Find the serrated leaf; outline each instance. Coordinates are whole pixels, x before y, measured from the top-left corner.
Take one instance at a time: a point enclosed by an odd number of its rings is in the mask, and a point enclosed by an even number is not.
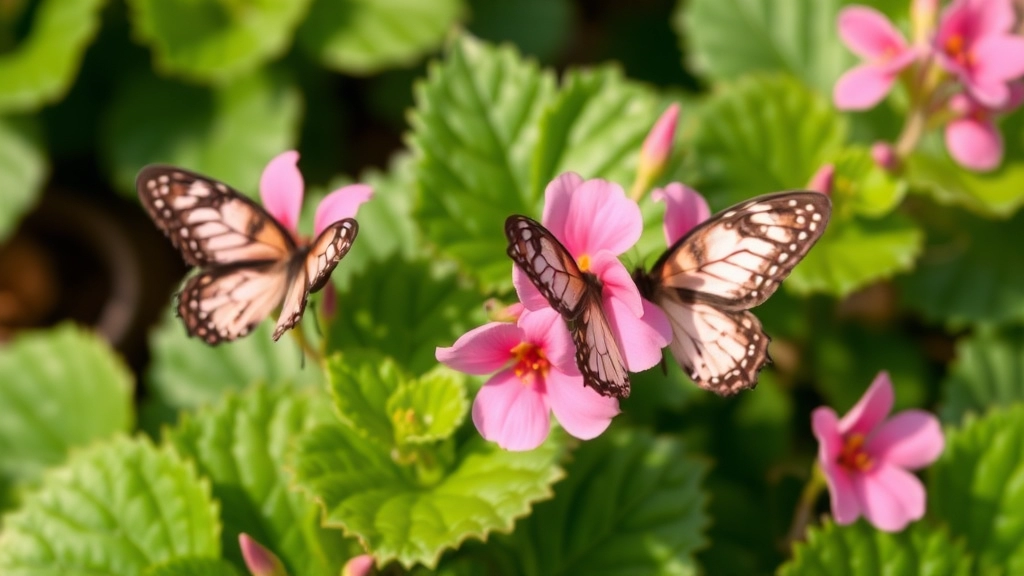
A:
[[[337,355],[328,360],[327,371],[333,403],[341,420],[358,434],[385,447],[391,447],[395,441],[393,426],[386,408],[389,398],[410,379],[393,360],[373,352],[352,350],[342,355]]]
[[[966,414],[982,415],[990,408],[1024,402],[1024,328],[1013,326],[1001,330],[981,329],[957,342],[955,358],[943,383],[944,399],[941,414],[944,421],[953,424],[960,422]]]
[[[233,565],[224,560],[209,558],[185,558],[171,561],[149,567],[142,576],[242,576]]]
[[[155,448],[148,440],[119,438],[76,453],[65,466],[47,472],[39,489],[26,496],[20,509],[4,518],[4,530],[0,535],[0,572],[6,576],[83,576],[97,574],[138,574],[151,565],[182,557],[219,557],[218,507],[211,497],[208,483],[199,479],[193,467],[181,460],[170,450]]]
[[[957,209],[937,207],[922,207],[920,221],[926,224],[927,242],[923,253],[915,269],[900,282],[905,306],[921,313],[929,321],[955,326],[976,323],[997,324],[1024,319],[1024,252],[1007,248],[1007,239],[1015,238],[1024,223],[1024,210],[1005,221],[986,220]]]
[[[227,391],[241,390],[258,381],[273,386],[313,386],[322,384],[325,379],[323,369],[311,361],[305,361],[302,349],[287,336],[275,343],[271,337],[273,326],[268,322],[262,323],[244,338],[212,347],[198,339],[188,337],[180,318],[168,312],[151,337],[152,362],[147,373],[147,382],[167,405],[179,408],[192,408],[215,401]]]
[[[468,287],[452,272],[424,260],[404,261],[396,255],[352,277],[349,288],[338,293],[338,310],[327,332],[327,351],[332,352],[363,348],[375,350],[394,359],[406,370],[415,375],[424,373],[436,365],[435,347],[449,345],[460,335],[483,321],[483,299],[477,292]],[[511,260],[505,270],[511,278]]]
[[[152,46],[155,65],[159,70],[203,82],[224,82],[235,79],[285,52],[291,43],[294,32],[307,10],[310,0],[263,0],[259,2],[196,2],[189,0],[128,0],[135,37]]]
[[[100,26],[100,13],[105,0],[42,0],[34,10],[29,34],[16,45],[0,54],[0,78],[5,79],[0,86],[0,112],[23,111],[33,110],[62,98],[71,85],[78,70],[87,45],[95,35]]]
[[[325,66],[336,71],[351,74],[371,74],[391,67],[410,65],[425,53],[439,46],[448,30],[454,26],[465,9],[461,0],[440,0],[426,3],[415,0],[314,0],[307,18],[298,33],[298,42]]]
[[[812,175],[824,164],[841,152],[848,131],[846,122],[832,107],[830,103],[792,78],[784,76],[752,76],[724,85],[701,106],[694,115],[696,123],[692,141],[692,151],[697,181],[692,184],[707,198],[714,208],[721,208],[764,193],[804,187]]]
[[[228,394],[218,405],[184,418],[176,428],[166,430],[164,438],[183,457],[194,461],[200,473],[213,482],[213,494],[221,503],[224,527],[221,539],[224,554],[243,566],[237,538],[243,532],[270,549],[285,563],[291,574],[332,576],[338,574],[345,559],[339,534],[319,528],[319,512],[315,504],[291,489],[291,476],[285,469],[289,448],[299,435],[317,425],[334,421],[329,406],[320,394],[274,389],[258,386],[241,395]]]
[[[854,218],[845,220],[839,219],[830,222],[825,233],[804,259],[793,271],[783,285],[795,294],[823,293],[842,297],[863,286],[877,280],[891,277],[897,273],[911,269],[922,249],[924,235],[914,222],[896,212],[878,219]]]
[[[386,413],[391,416],[396,441],[399,446],[407,444],[424,444],[446,439],[452,435],[460,424],[464,421],[468,406],[464,381],[461,375],[444,367],[438,367],[415,381],[406,383],[398,388],[387,400]]]
[[[1004,410],[992,410],[985,417],[968,419],[959,429],[946,429],[945,449],[942,456],[929,471],[928,514],[945,522],[954,536],[965,538],[968,546],[978,559],[975,573],[986,574],[991,573],[1014,574],[1024,572],[1024,484],[1019,481],[1024,473],[1024,405],[1018,404]],[[987,572],[997,567],[1002,568],[1003,572]]]
[[[4,191],[0,196],[0,242],[5,241],[16,228],[21,218],[34,205],[42,190],[47,169],[46,156],[39,140],[38,128],[34,120],[28,118],[0,117],[0,188]]]
[[[510,530],[515,519],[528,513],[532,504],[551,495],[551,484],[563,475],[556,463],[561,451],[561,438],[552,437],[538,449],[527,452],[507,452],[473,434],[457,448],[451,466],[432,470],[428,482],[420,482],[410,468],[396,463],[387,449],[366,441],[345,425],[321,426],[301,439],[296,458],[297,483],[325,506],[326,525],[340,528],[359,539],[382,565],[393,560],[408,568],[417,562],[433,568],[443,550],[455,547],[468,538],[484,538],[494,530]]]
[[[794,549],[794,558],[779,568],[778,576],[795,576],[827,574],[842,574],[850,576],[894,576],[910,574],[921,576],[968,576],[971,572],[971,558],[961,541],[952,539],[946,530],[930,527],[919,521],[900,533],[888,533],[876,530],[863,521],[847,526],[838,526],[827,520],[822,527],[809,529],[807,543],[797,543]]]
[[[707,466],[687,456],[680,441],[668,438],[656,439],[645,433],[619,430],[582,445],[574,454],[565,480],[556,485],[554,499],[537,505],[532,515],[518,522],[512,535],[499,541],[507,548],[502,558],[516,567],[508,573],[525,574],[594,574],[613,575],[636,574],[697,574],[694,552],[706,544],[703,533],[709,520],[705,512],[706,500],[700,488]]]
[[[843,149],[834,160],[835,170],[833,188],[831,192],[833,203],[833,218],[846,219],[855,214],[871,218],[876,218],[886,215],[896,208],[905,196],[906,186],[904,181],[895,179],[891,174],[883,169],[873,160],[870,150],[864,147],[857,146]]]
[[[101,151],[115,186],[123,193],[135,196],[134,179],[143,166],[150,163],[163,163],[175,165],[214,177],[249,195],[257,194],[260,175],[271,158],[295,145],[302,113],[302,98],[295,85],[281,74],[260,71],[237,79],[221,87],[210,89],[188,86],[148,76],[133,78],[117,90],[103,126]]]
[[[420,183],[421,197],[416,215],[424,234],[486,284],[508,285],[511,268],[503,257],[506,242],[502,233],[505,218],[511,213],[531,213],[539,200],[531,185],[531,165],[539,137],[538,120],[555,93],[555,81],[552,72],[540,70],[535,63],[522,60],[511,48],[493,48],[465,35],[453,43],[443,62],[432,67],[427,80],[416,89],[416,108],[410,120],[413,127],[411,142],[417,156],[416,180]]]
[[[63,462],[69,450],[131,429],[134,420],[133,399],[133,377],[121,359],[95,335],[69,324],[45,331],[24,333],[0,349],[0,475],[9,475],[25,479],[34,479],[46,468]]]

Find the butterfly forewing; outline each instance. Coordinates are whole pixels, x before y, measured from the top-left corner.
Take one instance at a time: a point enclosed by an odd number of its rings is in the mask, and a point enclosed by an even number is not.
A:
[[[613,336],[613,332],[603,311],[600,295],[590,294],[585,298],[583,308],[579,317],[570,322],[570,329],[576,349],[576,362],[586,384],[605,396],[628,397],[630,392],[630,383],[624,359]]]

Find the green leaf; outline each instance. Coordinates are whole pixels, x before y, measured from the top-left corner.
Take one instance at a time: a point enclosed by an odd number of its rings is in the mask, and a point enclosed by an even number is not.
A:
[[[941,412],[944,421],[953,424],[960,422],[966,414],[981,415],[990,407],[1005,406],[1024,402],[1024,328],[1008,327],[1001,330],[981,329],[957,342],[955,358],[943,383],[944,400]]]
[[[336,71],[351,74],[371,74],[388,68],[413,64],[425,53],[439,47],[445,35],[456,23],[465,9],[461,0],[437,0],[426,3],[415,0],[314,0],[308,17],[298,32],[298,41],[325,66]]]
[[[551,438],[539,448],[528,452],[507,452],[473,434],[456,448],[451,465],[438,470],[438,462],[421,461],[418,476],[410,467],[396,463],[388,449],[365,441],[346,425],[320,426],[300,439],[295,461],[298,485],[324,505],[327,526],[342,528],[346,534],[356,536],[374,556],[380,566],[395,559],[407,568],[418,562],[433,568],[443,550],[455,547],[468,538],[484,538],[494,530],[509,531],[516,518],[526,515],[532,504],[551,495],[551,485],[563,475],[556,463],[561,451],[561,438]],[[421,470],[424,465],[428,468],[425,481]]]
[[[505,218],[512,213],[533,213],[538,202],[537,192],[532,189],[531,166],[539,140],[538,121],[555,93],[554,75],[549,71],[540,71],[535,63],[524,61],[510,48],[493,48],[465,36],[455,41],[441,64],[433,66],[426,81],[416,88],[416,108],[411,118],[413,129],[411,143],[417,155],[416,179],[420,184],[421,198],[416,215],[424,234],[485,284],[509,286],[512,264],[505,258],[506,242],[502,232]]]
[[[834,182],[831,194],[833,202],[833,218],[845,219],[854,214],[876,219],[891,212],[900,204],[906,194],[906,185],[904,181],[895,179],[891,174],[877,165],[867,147],[845,147],[834,160],[835,170]]]
[[[183,418],[178,427],[165,431],[165,442],[174,447],[181,456],[195,462],[199,472],[213,482],[213,495],[221,502],[224,527],[220,543],[226,555],[240,565],[242,560],[237,537],[244,532],[276,553],[294,575],[338,575],[345,558],[338,533],[319,528],[319,510],[315,504],[290,488],[291,475],[284,470],[288,450],[298,436],[316,425],[333,421],[329,406],[319,394],[303,393],[258,386],[241,395],[229,394],[218,405]]]
[[[465,386],[462,375],[440,366],[413,382],[408,382],[398,388],[387,400],[386,414],[391,415],[396,441],[399,445],[412,444],[424,444],[449,438],[464,420],[468,409]]]
[[[893,213],[878,219],[855,218],[846,220],[839,219],[831,221],[824,235],[792,273],[783,285],[795,294],[806,294],[818,292],[842,297],[863,286],[880,279],[888,278],[899,272],[911,269],[922,249],[923,234],[914,222],[898,213]]]
[[[144,439],[119,438],[76,453],[65,466],[47,472],[39,489],[27,494],[20,510],[4,518],[4,530],[0,535],[0,572],[7,576],[82,576],[98,574],[137,574],[150,565],[176,558],[220,556],[218,507],[211,498],[209,483],[198,478],[192,465],[181,460],[170,450],[157,448]]]
[[[1024,251],[1008,249],[1007,239],[1015,238],[1024,223],[1024,210],[1005,221],[986,220],[957,209],[922,206],[919,219],[926,224],[927,240],[925,249],[914,271],[902,279],[901,290],[906,306],[921,313],[928,320],[954,326],[976,323],[1002,323],[1024,319]]]
[[[145,571],[142,576],[242,576],[233,565],[224,560],[209,558],[183,558],[152,566]]]
[[[133,379],[128,369],[109,347],[95,335],[68,323],[46,331],[23,333],[0,351],[0,474],[29,479],[37,477],[45,468],[63,462],[70,448],[81,446],[130,430],[133,424]]]
[[[705,510],[706,500],[700,488],[707,467],[686,454],[682,443],[670,438],[654,438],[645,433],[619,430],[582,445],[574,454],[565,480],[556,485],[554,499],[537,505],[532,515],[519,521],[511,536],[499,540],[507,549],[504,560],[516,566],[512,573],[529,575],[536,574],[698,574],[693,554],[706,543],[703,533],[709,522]]]
[[[47,161],[45,152],[39,141],[38,127],[31,118],[0,117],[0,188],[4,191],[0,196],[0,242],[5,241],[16,228],[22,216],[31,209],[42,191],[47,170]]]
[[[378,353],[355,350],[345,355],[336,355],[328,361],[328,375],[333,403],[341,420],[360,435],[389,448],[394,442],[394,430],[386,408],[388,399],[410,379],[392,359],[383,356]]]
[[[946,530],[933,528],[919,521],[900,533],[888,533],[876,530],[863,521],[847,526],[838,526],[827,520],[822,527],[811,528],[808,533],[808,541],[796,544],[793,558],[779,569],[778,576],[795,576],[829,574],[842,574],[850,576],[892,576],[912,574],[920,576],[968,576],[971,572],[971,558],[960,540],[954,541]]]
[[[982,418],[969,418],[960,429],[947,429],[945,452],[930,471],[927,508],[930,515],[946,522],[953,535],[965,538],[969,549],[976,555],[978,566],[974,573],[987,574],[991,573],[1016,574],[1024,572],[1024,484],[1019,481],[1024,473],[1024,405],[1017,404],[1008,409],[992,411]],[[1000,566],[1003,572],[988,572]]]
[[[273,326],[270,322],[263,322],[245,338],[211,347],[198,339],[188,337],[181,320],[168,312],[151,338],[152,362],[147,374],[147,382],[167,405],[180,408],[192,408],[215,401],[227,391],[243,389],[254,383],[261,382],[273,386],[291,386],[318,385],[324,382],[324,371],[314,363],[305,361],[302,349],[287,336],[275,343],[271,337]]]
[[[202,82],[225,82],[232,80],[283,54],[290,46],[294,32],[307,10],[310,0],[265,0],[254,2],[231,0],[220,2],[195,2],[191,0],[128,0],[135,37],[152,47],[156,69]]]
[[[280,74],[259,71],[214,89],[197,88],[145,76],[132,79],[115,93],[109,113],[104,120],[101,151],[116,187],[125,194],[135,195],[135,177],[143,166],[150,163],[166,163],[192,170],[214,177],[249,195],[256,195],[261,172],[270,159],[296,144],[301,117],[302,97],[295,85]]]
[[[556,59],[560,51],[573,37],[566,32],[574,27],[575,7],[571,0],[469,0],[469,10],[472,16],[469,22],[469,30],[473,35],[491,42],[512,44],[527,55],[535,57],[546,63]]]
[[[804,187],[813,174],[841,152],[848,131],[845,119],[836,113],[829,102],[791,78],[783,76],[752,76],[727,84],[714,94],[695,113],[696,124],[692,142],[692,162],[697,171],[695,187],[708,198],[713,207],[721,208],[764,193]]]
[[[36,110],[46,103],[55,102],[63,97],[74,80],[86,48],[99,28],[104,0],[42,0],[34,11],[30,33],[10,50],[0,50],[0,78],[5,79],[0,85],[0,112]],[[9,29],[0,32],[4,35],[14,33]]]
[[[483,298],[474,290],[470,289],[451,271],[422,260],[409,262],[393,257],[353,277],[348,289],[339,292],[337,313],[327,332],[327,350],[345,352],[354,348],[369,348],[393,358],[406,370],[414,374],[421,374],[436,366],[435,351],[437,346],[449,346],[457,337],[483,321]],[[511,278],[511,262],[505,270]]]

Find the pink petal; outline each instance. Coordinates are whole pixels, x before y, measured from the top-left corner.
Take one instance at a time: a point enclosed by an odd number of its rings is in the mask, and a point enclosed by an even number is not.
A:
[[[1003,143],[1001,134],[996,127],[989,122],[983,122],[969,118],[950,121],[945,128],[945,142],[950,154],[957,163],[966,168],[977,171],[986,171],[991,170],[999,166],[1003,153]]]
[[[838,464],[830,464],[822,467],[830,493],[830,504],[833,517],[837,524],[845,525],[855,522],[862,513],[862,506],[858,498],[851,475]]]
[[[651,196],[654,201],[665,201],[664,231],[668,245],[671,246],[691,231],[694,227],[710,217],[710,209],[705,199],[695,190],[680,183],[672,182],[664,188],[653,191]]]
[[[556,419],[568,433],[579,439],[588,440],[596,437],[605,431],[619,411],[618,399],[602,396],[590,388],[584,386],[582,376],[570,376],[551,370],[546,383],[549,403]]]
[[[301,208],[304,190],[304,182],[301,174],[297,167],[299,156],[297,151],[286,151],[273,158],[268,164],[261,175],[260,184],[260,193],[262,202],[267,212],[286,228],[294,233]]]
[[[844,442],[840,436],[837,414],[829,407],[819,407],[812,412],[812,430],[819,443],[819,463],[824,474],[830,491],[832,513],[838,524],[850,524],[860,516],[860,507],[847,472],[836,464]]]
[[[994,34],[1009,32],[1015,23],[1015,17],[1013,8],[1009,0],[969,0],[967,4],[974,21],[973,33],[979,37]]]
[[[1024,38],[1006,35],[982,37],[974,46],[972,51],[975,61],[973,72],[977,82],[981,84],[1004,83],[1015,80],[1024,75]],[[1005,104],[1005,101],[989,105],[994,106]]]
[[[819,460],[823,465],[836,462],[843,447],[843,440],[838,427],[838,417],[832,409],[827,407],[819,407],[812,412],[812,431],[819,443]]]
[[[513,284],[520,300],[526,310],[540,310],[551,307],[547,300],[535,286],[529,278],[519,267],[514,265],[513,268]]]
[[[897,53],[882,61],[876,63],[883,72],[894,77],[905,68],[918,58],[922,54],[915,48],[909,48]]]
[[[606,295],[603,299],[604,309],[629,371],[638,372],[653,367],[662,360],[662,349],[672,341],[672,330],[667,318],[659,307],[643,299],[643,317],[638,319],[618,298],[611,298]]]
[[[840,36],[846,45],[857,55],[868,60],[879,59],[893,52],[901,51],[907,44],[903,36],[882,13],[874,9],[862,6],[851,6],[840,11],[838,19],[838,28]]]
[[[602,295],[606,298],[616,298],[628,308],[633,315],[639,317],[643,315],[643,308],[641,296],[637,287],[628,271],[618,258],[606,251],[601,251],[592,256],[590,271],[602,282]]]
[[[821,166],[810,179],[807,185],[807,189],[828,195],[831,194],[834,182],[835,168],[834,164],[829,163]]]
[[[919,479],[912,474],[900,468],[883,463],[867,473],[852,475],[853,486],[868,521],[880,530],[892,532],[901,531],[908,524],[923,517],[925,510],[926,495],[925,490]]]
[[[569,251],[577,258],[584,254],[593,255],[602,250],[607,250],[615,255],[620,255],[633,246],[639,239],[642,232],[643,223],[640,208],[635,202],[627,198],[620,185],[600,179],[591,179],[580,184],[571,195],[569,208],[561,234],[545,221],[546,226],[558,237]]]
[[[917,469],[929,465],[939,457],[944,447],[944,438],[939,421],[933,414],[919,410],[907,410],[899,413],[880,425],[865,445],[865,451],[878,461],[908,469]]]
[[[543,443],[548,434],[550,426],[549,408],[543,391],[534,386],[524,385],[510,369],[494,375],[479,391],[474,401],[472,412],[474,424],[485,439],[495,442],[504,449],[515,451],[531,450]]]
[[[449,367],[464,373],[479,375],[490,374],[505,367],[513,358],[511,350],[523,341],[523,332],[517,325],[501,322],[492,322],[473,329],[459,337],[452,347],[438,347],[435,353],[436,359]]]
[[[570,209],[571,199],[574,192],[583,182],[583,178],[573,172],[565,172],[557,177],[548,184],[545,190],[545,203],[542,218],[542,222],[560,241],[564,241],[564,232]]]
[[[540,346],[551,363],[561,371],[571,375],[580,375],[575,360],[575,345],[564,321],[556,310],[549,307],[538,310],[526,312],[520,316],[518,323],[523,335],[523,340]]]
[[[882,371],[876,377],[869,388],[857,403],[839,422],[839,433],[845,437],[855,433],[866,436],[885,419],[892,409],[894,399],[892,383],[887,372]]]
[[[317,208],[314,220],[314,234],[318,235],[330,225],[346,218],[355,218],[359,207],[373,197],[373,190],[371,186],[363,184],[353,184],[341,188],[332,192],[322,199]]]
[[[834,103],[837,108],[845,110],[864,110],[874,106],[880,102],[891,88],[895,78],[880,66],[873,64],[866,64],[855,67],[843,74],[834,86],[833,97]]]
[[[944,10],[939,22],[935,37],[934,44],[938,53],[943,54],[950,38],[954,36],[960,36],[965,40],[971,37],[972,19],[970,8],[964,0],[955,0]]]

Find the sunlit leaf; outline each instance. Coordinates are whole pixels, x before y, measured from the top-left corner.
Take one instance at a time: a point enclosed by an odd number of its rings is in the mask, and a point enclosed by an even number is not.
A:
[[[955,359],[944,382],[944,404],[941,412],[944,420],[953,424],[960,422],[966,414],[982,415],[990,408],[1024,402],[1024,329],[1017,327],[1008,327],[1001,330],[981,329],[972,335],[961,339],[957,344]]]
[[[233,565],[224,560],[207,558],[183,558],[152,566],[144,572],[142,576],[241,576],[240,572],[235,569]]]
[[[0,242],[4,241],[16,228],[22,216],[29,211],[41,193],[47,169],[46,155],[40,144],[38,130],[34,121],[28,118],[0,117],[0,187],[3,191],[0,195]]]

